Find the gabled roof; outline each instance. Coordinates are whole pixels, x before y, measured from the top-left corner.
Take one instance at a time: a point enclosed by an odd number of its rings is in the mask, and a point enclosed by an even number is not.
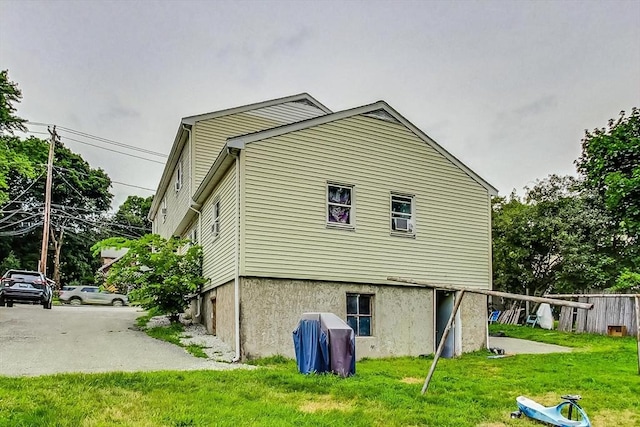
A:
[[[302,93],[296,95],[265,101],[208,113],[186,117],[182,119],[182,124],[193,125],[195,122],[240,113],[286,103],[295,102],[302,102],[318,108],[328,114],[333,112],[310,95],[306,93]]]
[[[289,133],[359,115],[365,115],[402,124],[419,138],[466,173],[471,178],[486,189],[490,195],[498,195],[498,190],[474,172],[418,128],[401,115],[384,101],[379,101],[375,103],[310,119],[269,129],[227,139],[226,148],[244,149],[246,145],[261,140]]]
[[[181,152],[188,138],[188,133],[196,122],[209,119],[256,110],[281,104],[298,102],[318,108],[326,114],[333,112],[306,92],[299,94],[265,101],[232,108],[217,111],[203,114],[184,117],[181,121],[179,126],[164,170],[156,191],[148,217],[153,219],[160,205],[162,197],[161,197],[169,186],[169,182],[176,166]]]

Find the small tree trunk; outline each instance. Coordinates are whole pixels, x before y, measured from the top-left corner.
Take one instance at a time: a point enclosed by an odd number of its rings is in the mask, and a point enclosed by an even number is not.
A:
[[[56,283],[57,288],[59,289],[61,288],[60,279],[60,259],[61,251],[63,243],[64,231],[64,225],[60,230],[58,238],[55,237],[55,233],[51,233],[51,237],[54,244],[54,249],[55,253],[54,258],[54,262],[53,279]]]

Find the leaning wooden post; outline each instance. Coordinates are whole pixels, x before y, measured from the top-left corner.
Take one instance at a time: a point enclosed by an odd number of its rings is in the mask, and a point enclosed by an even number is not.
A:
[[[447,338],[462,300],[463,295],[465,291],[462,290],[457,293],[453,309],[450,317],[444,331],[439,344],[430,369],[428,374],[426,378],[422,389],[421,394],[425,394],[432,376],[435,371],[436,365],[443,350]]]
[[[636,294],[635,299],[635,307],[636,321],[636,325],[637,329],[636,334],[638,354],[638,373],[640,376],[640,296]]]

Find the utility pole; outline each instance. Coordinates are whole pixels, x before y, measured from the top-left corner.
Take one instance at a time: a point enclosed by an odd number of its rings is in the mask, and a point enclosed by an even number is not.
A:
[[[45,192],[44,218],[43,223],[43,234],[41,252],[41,257],[39,267],[39,271],[43,273],[46,277],[47,258],[50,224],[51,198],[52,177],[53,171],[54,148],[58,137],[55,126],[54,124],[53,129],[54,130],[48,129],[51,137],[49,151],[47,169],[47,176]]]

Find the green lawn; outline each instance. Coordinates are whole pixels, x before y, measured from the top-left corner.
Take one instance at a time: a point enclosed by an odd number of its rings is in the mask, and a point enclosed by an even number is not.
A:
[[[488,352],[478,352],[453,360],[441,359],[427,394],[423,396],[419,393],[431,362],[429,358],[401,358],[358,361],[356,376],[345,379],[330,375],[299,375],[295,363],[279,357],[257,361],[262,368],[254,370],[92,374],[71,374],[26,378],[0,377],[0,426],[327,426],[532,426],[541,425],[526,419],[510,419],[517,395],[525,395],[547,405],[559,403],[559,395],[567,393],[583,395],[582,403],[594,426],[640,426],[640,376],[638,372],[636,343],[633,338],[617,338],[588,335],[575,335],[529,328],[497,325],[509,335],[575,347],[577,351],[569,354],[521,355],[500,359],[487,359]]]

